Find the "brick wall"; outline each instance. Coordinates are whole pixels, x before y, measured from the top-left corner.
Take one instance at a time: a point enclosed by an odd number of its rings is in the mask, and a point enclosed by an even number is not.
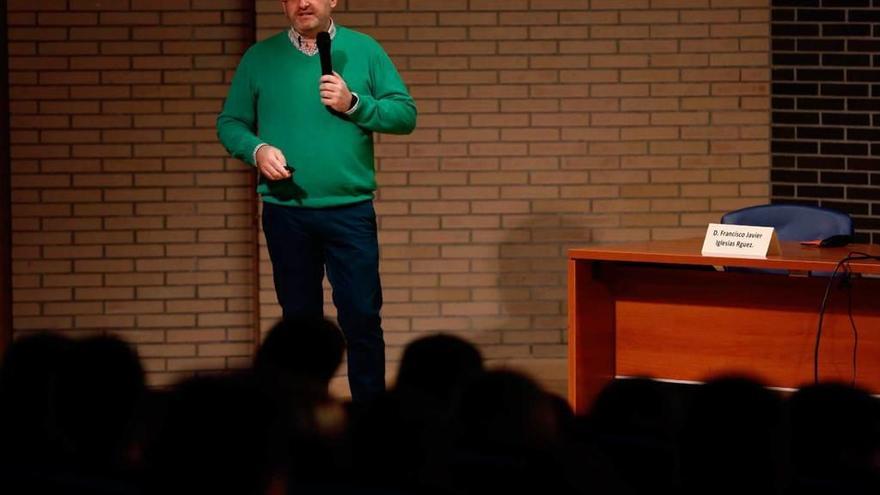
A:
[[[796,202],[836,208],[851,214],[854,218],[858,241],[880,243],[880,97],[880,1],[862,0],[833,1],[803,0],[796,2],[777,0],[773,2],[773,142],[772,194],[774,202]]]
[[[335,17],[339,23],[369,33],[382,42],[406,80],[420,110],[418,131],[408,137],[378,137],[380,239],[385,300],[384,319],[390,360],[398,359],[402,346],[419,335],[437,331],[455,332],[479,344],[492,363],[511,365],[530,371],[555,390],[564,391],[566,344],[566,248],[587,243],[698,236],[725,211],[769,200],[769,6],[767,0],[341,0]],[[257,38],[262,39],[285,26],[277,0],[257,0]],[[265,249],[261,257],[260,300],[264,329],[278,314]]]
[[[378,137],[380,241],[391,376],[403,345],[417,336],[436,331],[455,332],[479,344],[491,362],[525,368],[557,391],[565,390],[565,249],[591,243],[701,235],[705,224],[731,208],[767,201],[769,194],[769,6],[767,0],[503,0],[341,0],[336,20],[377,37],[395,60],[420,107],[419,129],[409,137]],[[262,329],[279,316],[264,248],[255,267],[252,172],[226,156],[214,138],[213,123],[237,60],[254,34],[249,28],[254,11],[260,40],[284,25],[277,0],[116,0],[13,0],[9,2],[13,204],[14,322],[17,333],[52,327],[80,333],[113,331],[138,344],[154,383],[166,383],[185,372],[243,366],[251,352],[258,303]]]
[[[11,200],[10,196],[11,192],[9,171],[9,119],[8,80],[5,78],[0,81],[0,116],[6,116],[0,118],[0,353],[4,353],[11,340],[12,330],[12,311],[11,301],[12,297],[11,276],[11,231],[10,227],[11,219],[10,208]],[[2,9],[0,13],[0,44],[4,49],[7,45],[6,10]],[[8,57],[0,57],[0,73],[7,73]]]
[[[14,329],[17,334],[47,328],[75,333],[114,332],[137,344],[152,383],[166,383],[194,370],[215,370],[243,366],[252,352],[254,336],[254,257],[252,174],[225,155],[215,138],[214,122],[234,66],[253,38],[253,2],[249,0],[8,0],[11,129]]]

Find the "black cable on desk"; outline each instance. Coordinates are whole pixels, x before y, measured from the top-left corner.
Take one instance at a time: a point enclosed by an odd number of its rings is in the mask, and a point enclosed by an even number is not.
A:
[[[847,288],[848,300],[847,304],[848,310],[848,315],[850,322],[854,340],[852,354],[852,371],[851,386],[855,387],[857,372],[857,367],[858,335],[858,331],[852,313],[852,302],[853,282],[847,273]]]

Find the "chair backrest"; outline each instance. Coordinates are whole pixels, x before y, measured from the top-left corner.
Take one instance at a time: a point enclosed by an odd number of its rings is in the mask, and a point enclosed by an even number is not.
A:
[[[827,238],[833,235],[854,235],[853,220],[846,214],[832,209],[809,206],[782,204],[747,207],[722,215],[721,224],[729,224],[774,227],[779,240],[796,241],[807,241]]]

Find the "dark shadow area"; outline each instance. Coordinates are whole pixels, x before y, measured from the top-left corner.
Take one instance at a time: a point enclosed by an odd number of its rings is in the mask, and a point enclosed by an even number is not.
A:
[[[807,387],[786,398],[748,378],[722,377],[701,385],[668,384],[644,378],[611,381],[584,416],[576,416],[565,400],[542,389],[534,380],[517,372],[485,369],[479,349],[457,337],[440,334],[415,339],[405,350],[396,387],[370,402],[341,403],[327,393],[329,381],[340,365],[346,344],[340,330],[327,319],[281,321],[271,329],[251,368],[234,373],[189,378],[167,390],[148,390],[136,352],[115,337],[94,337],[77,340],[49,333],[21,337],[6,352],[0,370],[0,418],[5,426],[0,433],[0,491],[5,494],[192,494],[251,495],[300,493],[473,495],[491,493],[616,494],[692,493],[733,494],[874,494],[880,487],[880,405],[877,398],[849,386],[830,383]]]

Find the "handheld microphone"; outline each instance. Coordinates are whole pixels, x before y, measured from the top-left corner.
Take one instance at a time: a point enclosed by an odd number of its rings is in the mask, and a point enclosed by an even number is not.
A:
[[[331,39],[328,32],[321,32],[317,34],[316,42],[319,53],[322,73],[322,75],[331,75],[333,72],[331,54]]]

